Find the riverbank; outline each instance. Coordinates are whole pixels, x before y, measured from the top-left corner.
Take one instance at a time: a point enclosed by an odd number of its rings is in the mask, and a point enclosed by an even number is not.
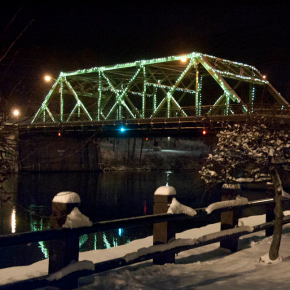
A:
[[[103,171],[112,171],[153,170],[195,170],[199,167],[199,163],[206,157],[209,151],[209,147],[203,142],[199,140],[185,140],[181,139],[172,141],[173,138],[169,137],[159,141],[135,139],[115,139],[113,138],[104,140],[100,143],[101,151],[101,161]]]

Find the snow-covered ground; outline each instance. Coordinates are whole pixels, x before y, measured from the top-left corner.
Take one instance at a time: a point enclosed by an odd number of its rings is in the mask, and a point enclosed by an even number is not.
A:
[[[149,261],[83,278],[79,280],[80,285],[79,289],[201,289],[205,290],[210,289],[289,289],[290,270],[290,225],[285,225],[283,230],[280,253],[284,261],[275,265],[267,265],[258,262],[260,257],[268,252],[272,237],[264,238],[264,231],[253,233],[240,238],[238,253],[229,254],[220,249],[218,243],[213,244],[179,253],[176,259],[176,264],[169,264],[162,266],[154,265]],[[141,240],[136,240],[126,245],[104,250],[99,250],[80,253],[80,260],[89,260],[95,263],[123,256],[140,248],[152,246],[152,236]],[[47,274],[48,261],[44,260],[29,266],[8,268],[0,270],[0,285],[14,281]],[[221,227],[218,223],[201,228],[190,230],[177,234],[177,238],[197,238],[203,235],[218,231]],[[251,226],[265,222],[265,216],[258,216],[241,219],[246,226]]]

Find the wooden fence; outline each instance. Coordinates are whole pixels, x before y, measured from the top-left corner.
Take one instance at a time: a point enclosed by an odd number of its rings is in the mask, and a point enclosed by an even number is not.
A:
[[[78,239],[81,235],[111,230],[121,228],[138,227],[146,225],[153,225],[153,237],[154,245],[165,244],[176,235],[171,224],[187,219],[192,219],[203,218],[207,213],[204,208],[199,208],[195,209],[198,214],[193,217],[182,214],[168,214],[167,210],[173,196],[155,196],[154,211],[153,215],[144,216],[115,220],[94,223],[91,227],[86,227],[70,229],[62,228],[0,236],[0,248],[41,241],[50,241],[52,246],[54,241],[69,243],[67,241]],[[113,269],[152,259],[155,264],[174,263],[176,253],[213,243],[220,242],[222,247],[227,248],[233,252],[237,250],[239,237],[243,235],[250,234],[247,231],[243,232],[239,232],[228,235],[218,235],[206,240],[198,239],[193,245],[183,245],[164,250],[159,250],[139,256],[134,259],[127,261],[122,258],[115,259],[95,264],[95,271],[84,270],[72,273],[57,281],[52,281],[47,280],[49,275],[30,279],[0,286],[0,290],[17,289],[35,289],[48,286],[54,286],[63,289],[72,289],[77,288],[78,278]],[[247,216],[253,215],[250,209],[254,207],[260,207],[266,215],[266,222],[257,226],[253,227],[253,232],[266,230],[266,236],[273,235],[274,217],[274,198],[269,198],[261,200],[252,201],[245,205],[233,206],[215,210],[221,214],[221,229],[230,229],[236,227],[239,218]],[[67,246],[68,256],[78,256],[78,248]],[[57,258],[50,261],[49,269],[58,269],[50,263],[61,265],[62,261],[58,261]],[[290,216],[284,217],[284,224],[290,223]],[[284,200],[283,204],[290,205],[289,200]],[[77,253],[72,252],[77,250]],[[57,271],[55,270],[49,273]]]

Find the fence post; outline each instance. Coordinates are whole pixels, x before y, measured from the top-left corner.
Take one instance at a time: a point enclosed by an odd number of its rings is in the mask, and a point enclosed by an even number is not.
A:
[[[157,189],[154,194],[154,214],[158,214],[167,213],[169,207],[171,203],[173,198],[176,194],[174,187],[168,186],[162,186]],[[172,222],[164,222],[158,223],[153,224],[153,245],[164,244],[168,243],[169,239],[175,238],[175,233]],[[175,253],[171,253],[166,255],[161,254],[156,258],[152,259],[154,264],[162,265],[166,263],[175,263]]]
[[[231,229],[238,225],[239,214],[238,210],[232,210],[225,212],[221,212],[221,231]],[[240,188],[240,184],[224,184],[222,190],[222,198],[221,196],[222,201],[231,200],[235,199],[237,195]],[[239,238],[235,238],[229,238],[225,240],[220,241],[220,247],[223,248],[227,249],[233,252],[237,251],[238,247],[238,242]]]
[[[49,241],[49,266],[48,273],[51,274],[56,272],[71,263],[71,260],[78,261],[79,253],[79,237],[71,236],[66,236],[66,237],[53,240]],[[73,192],[59,192],[54,198],[52,204],[52,214],[50,218],[50,228],[55,229],[61,228],[65,222],[67,215],[71,212],[74,207],[78,207],[80,203],[80,199],[79,195]]]
[[[275,203],[267,205],[266,210],[266,222],[270,222],[274,220],[275,220],[275,213],[274,211],[275,207]],[[274,198],[275,195],[273,183],[267,182],[267,196],[270,197]],[[273,227],[269,228],[266,229],[266,237],[271,236],[273,235],[274,231],[274,225]]]

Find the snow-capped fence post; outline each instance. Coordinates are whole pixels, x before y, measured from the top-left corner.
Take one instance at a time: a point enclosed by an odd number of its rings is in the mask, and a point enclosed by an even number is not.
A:
[[[69,264],[73,261],[78,261],[79,255],[79,237],[69,235],[49,242],[49,274],[55,273]],[[57,229],[62,227],[66,221],[67,215],[71,213],[72,209],[79,206],[80,202],[80,198],[78,194],[73,192],[59,192],[54,198],[52,202],[52,214],[50,218],[50,229]],[[70,281],[73,283],[77,283],[77,281]]]
[[[274,220],[275,220],[275,214],[274,210],[275,208],[275,204],[268,204],[266,208],[266,222],[270,222]],[[273,183],[271,183],[267,182],[267,196],[273,198],[274,198],[275,195]],[[267,228],[266,231],[266,236],[272,236],[274,232],[274,226],[270,228]]]
[[[175,191],[174,187],[168,186],[161,186],[155,191],[154,196],[154,204],[153,213],[158,214],[167,213],[169,207],[173,199],[176,195],[176,191]],[[153,224],[153,245],[164,244],[168,243],[170,239],[175,238],[175,232],[172,223],[168,222],[157,223]],[[166,255],[162,254],[152,260],[154,264],[162,265],[166,263],[175,263],[175,253],[171,253]]]
[[[221,231],[230,229],[234,228],[239,225],[238,224],[239,214],[240,216],[239,210],[235,209],[237,210],[233,210],[225,212],[221,212]],[[222,198],[221,196],[222,201],[231,200],[235,199],[237,195],[240,188],[240,184],[224,184],[223,187],[222,194]],[[233,237],[235,238],[229,238],[221,241],[220,243],[220,247],[223,248],[227,249],[233,252],[237,251],[238,247],[238,237]]]

